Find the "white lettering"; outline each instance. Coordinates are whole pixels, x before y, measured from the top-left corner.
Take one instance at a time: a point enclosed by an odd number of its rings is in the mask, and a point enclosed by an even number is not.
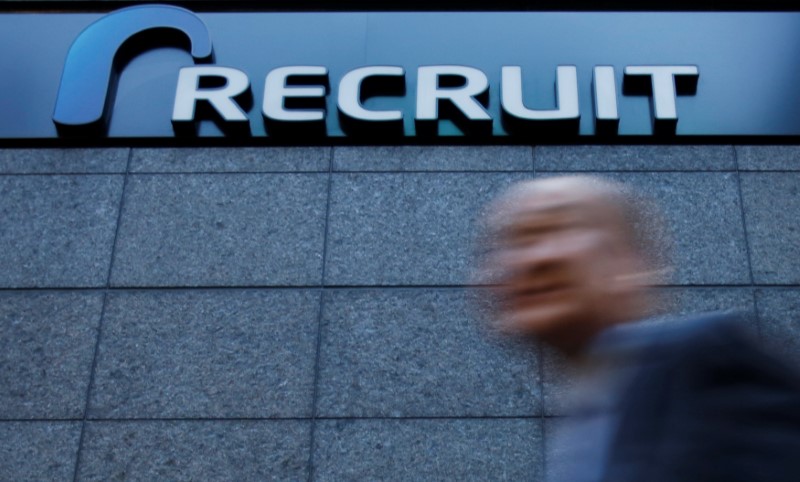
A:
[[[189,122],[195,120],[198,101],[207,101],[226,122],[248,122],[247,115],[236,102],[233,98],[244,93],[249,87],[249,81],[247,75],[243,72],[234,68],[215,66],[195,66],[181,68],[179,72],[178,81],[172,117],[173,122]],[[203,77],[225,79],[225,85],[217,88],[200,88],[200,81]]]
[[[484,104],[489,90],[489,82],[485,73],[474,67],[451,65],[433,65],[418,67],[415,120],[426,124],[440,120],[442,102],[459,111],[469,121],[491,123],[492,118]],[[249,124],[247,114],[237,100],[242,94],[249,93],[250,85],[246,74],[234,68],[208,65],[181,68],[179,72],[172,117],[176,125],[197,120],[198,105],[203,102],[212,107],[224,122]],[[270,71],[265,78],[262,112],[266,121],[299,122],[324,122],[326,117],[325,100],[329,87],[328,70],[325,66],[284,66]],[[556,68],[555,91],[555,108],[533,109],[524,104],[522,66],[501,66],[500,110],[519,121],[577,121],[580,117],[577,66],[561,65]],[[345,73],[338,83],[337,109],[345,118],[367,122],[388,122],[403,121],[403,110],[377,110],[365,108],[363,101],[371,94],[364,92],[365,84],[370,90],[375,82],[387,89],[386,95],[404,95],[405,69],[399,66],[364,66]],[[635,94],[636,85],[633,80],[647,88],[652,87],[654,128],[673,129],[677,120],[676,97],[681,94],[693,94],[699,75],[699,67],[690,65],[648,66],[637,65],[624,68],[625,81],[632,83],[629,94]],[[616,128],[619,122],[618,88],[613,65],[598,65],[593,68],[592,89],[596,126]]]
[[[456,66],[436,65],[419,67],[417,82],[416,120],[431,121],[439,119],[439,100],[448,100],[470,120],[491,120],[491,117],[475,97],[487,92],[489,87],[488,79],[483,72],[475,68],[463,66]],[[462,77],[465,81],[464,85],[459,87],[440,87],[440,79],[446,76]]]
[[[537,110],[526,108],[523,101],[522,82],[522,69],[518,66],[503,66],[501,72],[501,106],[506,113],[519,119],[530,120],[559,120],[578,119],[580,115],[578,97],[577,70],[576,66],[558,66],[556,72],[556,109],[549,109]]]
[[[403,116],[402,110],[388,110],[378,111],[365,109],[361,102],[361,90],[363,81],[368,77],[377,76],[390,76],[401,77],[405,75],[405,71],[402,67],[392,66],[371,66],[353,70],[344,75],[339,83],[338,100],[338,107],[341,112],[352,118],[365,121],[393,121],[402,120]]]
[[[594,91],[594,102],[595,116],[598,121],[609,121],[613,122],[619,120],[617,94],[617,88],[613,66],[596,66],[594,69],[593,81]]]
[[[322,121],[325,117],[325,109],[288,109],[285,105],[286,98],[296,98],[303,99],[322,98],[327,94],[324,86],[297,86],[287,85],[288,77],[295,76],[328,77],[328,68],[320,66],[288,66],[272,70],[266,77],[262,112],[265,117],[272,120],[301,122],[308,121]]]
[[[699,71],[697,66],[627,66],[624,71],[625,76],[650,76],[652,84],[652,91],[654,111],[654,116],[656,120],[677,120],[677,115],[676,100],[677,94],[675,82],[675,76],[699,76]]]

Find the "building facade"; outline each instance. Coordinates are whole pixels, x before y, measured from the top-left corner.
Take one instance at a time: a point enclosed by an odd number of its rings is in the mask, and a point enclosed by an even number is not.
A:
[[[800,362],[800,153],[796,135],[777,139],[727,136],[699,140],[672,136],[659,138],[485,139],[402,139],[385,143],[339,138],[263,143],[253,139],[213,142],[145,138],[125,140],[4,139],[0,153],[0,405],[0,478],[7,480],[191,480],[542,480],[547,470],[547,440],[563,414],[562,394],[570,382],[555,356],[537,345],[501,337],[487,330],[479,286],[472,286],[471,273],[477,221],[488,200],[515,181],[566,173],[594,173],[627,183],[655,198],[666,212],[676,265],[672,282],[661,289],[676,313],[734,309],[748,313],[752,329],[774,351]],[[32,15],[54,12],[59,2],[29,2]],[[114,2],[85,2],[74,9],[111,11]]]

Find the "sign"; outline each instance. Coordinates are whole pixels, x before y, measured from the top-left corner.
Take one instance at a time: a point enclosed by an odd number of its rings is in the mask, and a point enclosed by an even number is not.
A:
[[[799,47],[800,13],[695,13],[497,12],[415,13],[392,12],[320,13],[196,13],[168,5],[141,5],[103,14],[0,14],[0,63],[5,74],[0,80],[0,139],[72,139],[246,137],[296,141],[332,138],[396,141],[445,138],[499,139],[538,143],[552,139],[705,136],[800,136]]]

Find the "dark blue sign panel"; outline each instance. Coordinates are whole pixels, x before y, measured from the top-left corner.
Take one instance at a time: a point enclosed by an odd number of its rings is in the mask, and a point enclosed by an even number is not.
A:
[[[569,137],[728,136],[799,136],[800,128],[800,13],[589,13],[585,12],[327,13],[196,13],[168,6],[142,6],[104,14],[0,14],[0,139],[57,139],[234,137],[394,139],[449,138],[456,136],[534,140]]]

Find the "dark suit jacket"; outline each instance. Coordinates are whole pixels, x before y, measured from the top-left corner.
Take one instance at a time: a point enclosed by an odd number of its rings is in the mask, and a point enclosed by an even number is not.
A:
[[[610,444],[604,480],[611,482],[637,481],[646,482],[675,481],[733,481],[800,482],[800,379],[794,370],[770,356],[753,342],[730,316],[716,315],[630,331],[601,342],[597,350],[617,351],[638,365],[619,399],[619,417]]]

